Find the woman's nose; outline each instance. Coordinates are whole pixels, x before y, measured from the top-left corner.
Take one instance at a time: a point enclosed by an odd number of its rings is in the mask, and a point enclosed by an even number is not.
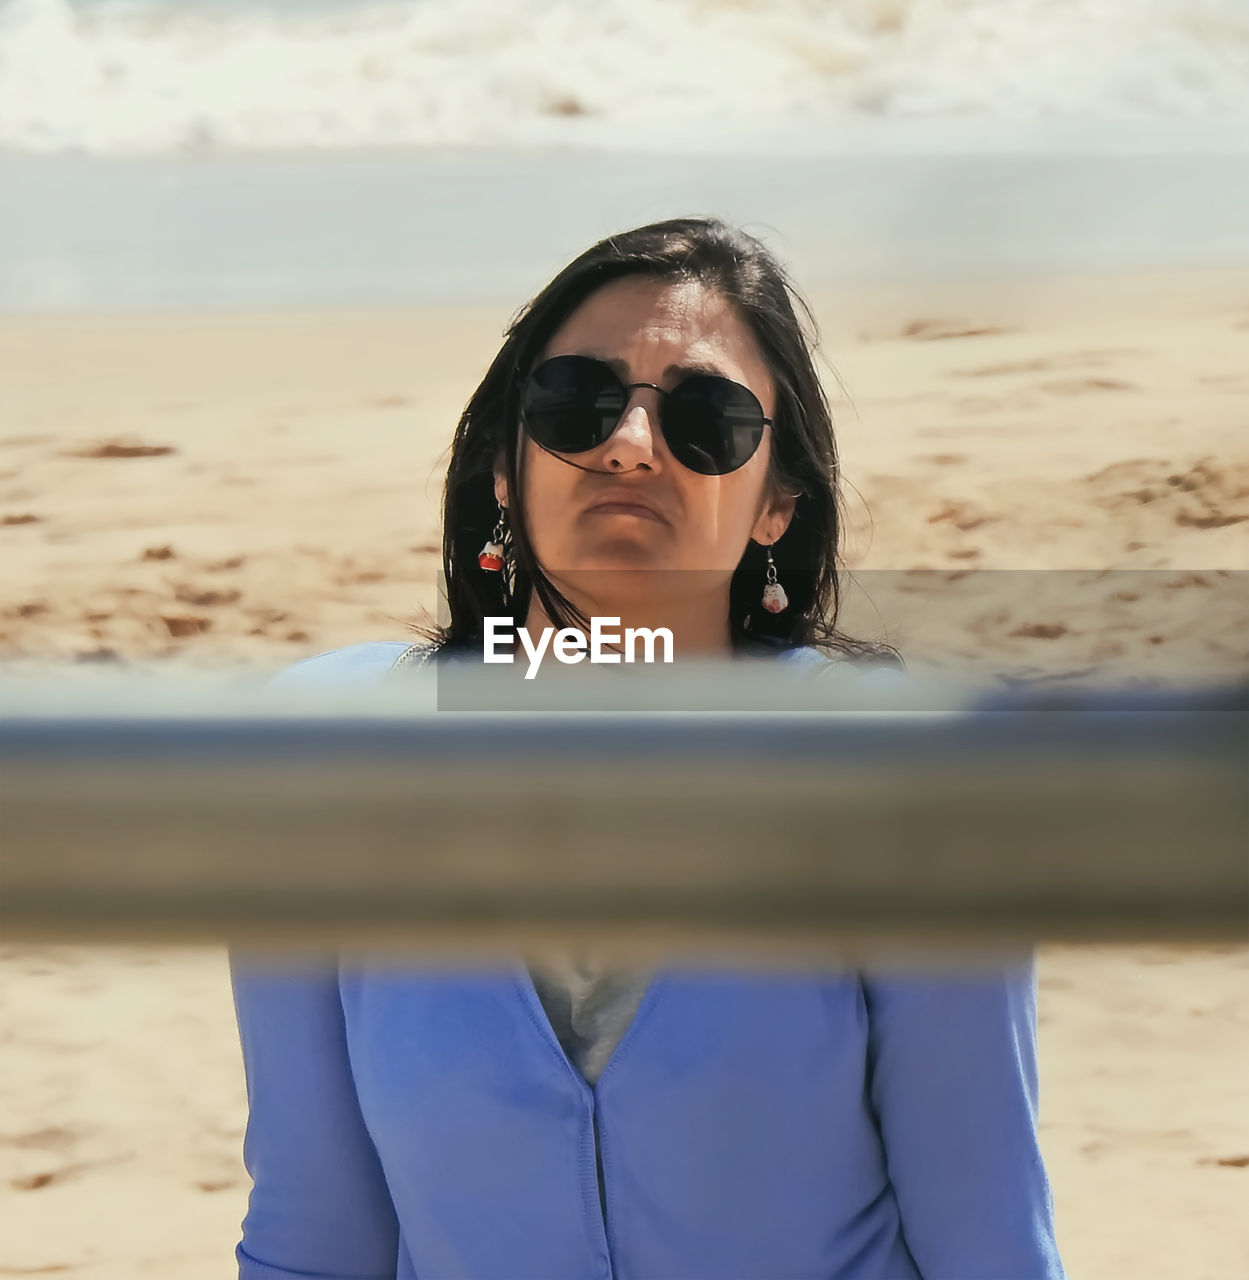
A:
[[[658,409],[657,398],[653,392],[639,391],[628,404],[616,428],[605,444],[604,465],[612,470],[629,470],[642,465],[654,470],[658,463],[656,440],[658,429]],[[644,401],[649,395],[651,403]]]

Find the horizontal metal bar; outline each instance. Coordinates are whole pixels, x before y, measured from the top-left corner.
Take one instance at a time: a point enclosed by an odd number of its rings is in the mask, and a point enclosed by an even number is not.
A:
[[[62,694],[45,714],[36,698],[12,700],[0,730],[0,906],[5,936],[51,939],[277,940],[294,943],[539,946],[589,940],[619,948],[835,951],[892,943],[992,945],[1051,940],[1243,940],[1249,936],[1249,731],[1245,687],[1160,696],[1129,692],[1001,695],[933,714],[931,696],[885,710],[834,710],[807,692],[806,709],[762,712],[503,714],[321,712],[305,699],[297,714],[219,692],[212,715],[171,704],[123,716],[109,706],[71,715]]]

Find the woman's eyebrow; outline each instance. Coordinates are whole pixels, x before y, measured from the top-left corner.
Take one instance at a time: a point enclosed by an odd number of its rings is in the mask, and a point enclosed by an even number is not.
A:
[[[691,361],[686,363],[668,365],[661,376],[665,378],[673,374],[708,374],[721,377],[729,377],[724,371],[712,362]],[[611,357],[592,351],[583,351],[576,354],[598,360],[607,365],[625,381],[631,377],[627,363],[619,357]]]

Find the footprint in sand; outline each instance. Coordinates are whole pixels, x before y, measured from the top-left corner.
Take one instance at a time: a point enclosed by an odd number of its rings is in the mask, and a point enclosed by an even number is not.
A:
[[[101,647],[96,649],[80,651],[74,655],[73,660],[76,664],[122,664],[124,660],[120,653],[113,649],[106,647]]]
[[[1104,377],[1085,377],[1087,378],[1051,380],[1040,384],[1040,389],[1055,394],[1071,396],[1097,392],[1111,391],[1115,392],[1132,391],[1139,389],[1135,384],[1119,379]]]
[[[1243,522],[1249,519],[1249,514],[1240,514],[1230,515],[1217,511],[1196,515],[1182,512],[1176,516],[1175,521],[1177,525],[1204,529],[1222,527]]]
[[[162,615],[160,620],[165,626],[170,636],[176,638],[185,638],[200,634],[211,629],[213,624],[212,619],[193,615]]]
[[[196,1188],[201,1191],[211,1193],[229,1189],[241,1185],[240,1180],[234,1178],[211,1181],[202,1181],[194,1184]]]
[[[18,526],[42,522],[44,517],[31,513],[8,514],[0,518],[0,526]]]
[[[934,341],[997,335],[1014,332],[1013,327],[953,317],[921,317],[906,323],[901,329],[884,332],[862,331],[857,335],[860,342],[892,341],[900,338],[921,341]]]
[[[45,1170],[34,1174],[12,1178],[9,1185],[15,1190],[28,1191],[38,1190],[67,1180],[78,1174],[96,1167],[121,1163],[133,1157],[129,1153],[91,1161],[85,1161],[65,1165],[55,1169]]]
[[[216,607],[232,604],[239,600],[241,595],[241,591],[230,589],[221,590],[215,589],[201,589],[184,585],[176,588],[175,598],[181,603],[185,603],[197,607]]]
[[[1112,464],[1081,479],[1093,490],[1095,504],[1112,511],[1139,506],[1156,507],[1160,514],[1179,526],[1203,529],[1217,528],[1249,521],[1249,463],[1230,463],[1216,465],[1213,458],[1206,457],[1185,468],[1157,459],[1132,459]]]
[[[177,453],[175,446],[150,444],[134,441],[116,439],[83,446],[78,449],[64,451],[63,456],[100,459],[118,459],[161,456]]]
[[[1121,348],[1107,348],[1072,352],[952,370],[951,375],[959,377],[977,378],[1053,372],[1076,369],[1100,369],[1123,357],[1135,356],[1139,354],[1135,349]]]
[[[1060,623],[1030,623],[1021,625],[1008,633],[1013,637],[1044,639],[1056,639],[1068,633],[1067,625]]]
[[[63,1150],[77,1141],[83,1136],[71,1130],[57,1127],[47,1127],[42,1129],[10,1135],[0,1135],[0,1144],[26,1149],[47,1150]]]
[[[1009,327],[950,318],[922,318],[910,322],[902,330],[902,337],[925,341],[944,340],[982,336],[1004,334],[1012,331]]]
[[[977,511],[969,503],[947,502],[934,514],[927,518],[927,523],[933,524],[947,521],[961,531],[967,531],[988,523],[994,522],[997,518]]]

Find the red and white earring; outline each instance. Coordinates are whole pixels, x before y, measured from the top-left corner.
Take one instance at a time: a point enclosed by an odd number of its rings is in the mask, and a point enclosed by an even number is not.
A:
[[[485,544],[478,557],[478,562],[481,569],[492,572],[501,572],[504,567],[504,546],[506,509],[500,501],[499,506],[499,518],[492,536]]]
[[[788,605],[788,599],[783,587],[778,583],[776,567],[773,558],[771,545],[767,546],[767,567],[762,599],[763,608],[772,614],[778,614],[786,609]]]

